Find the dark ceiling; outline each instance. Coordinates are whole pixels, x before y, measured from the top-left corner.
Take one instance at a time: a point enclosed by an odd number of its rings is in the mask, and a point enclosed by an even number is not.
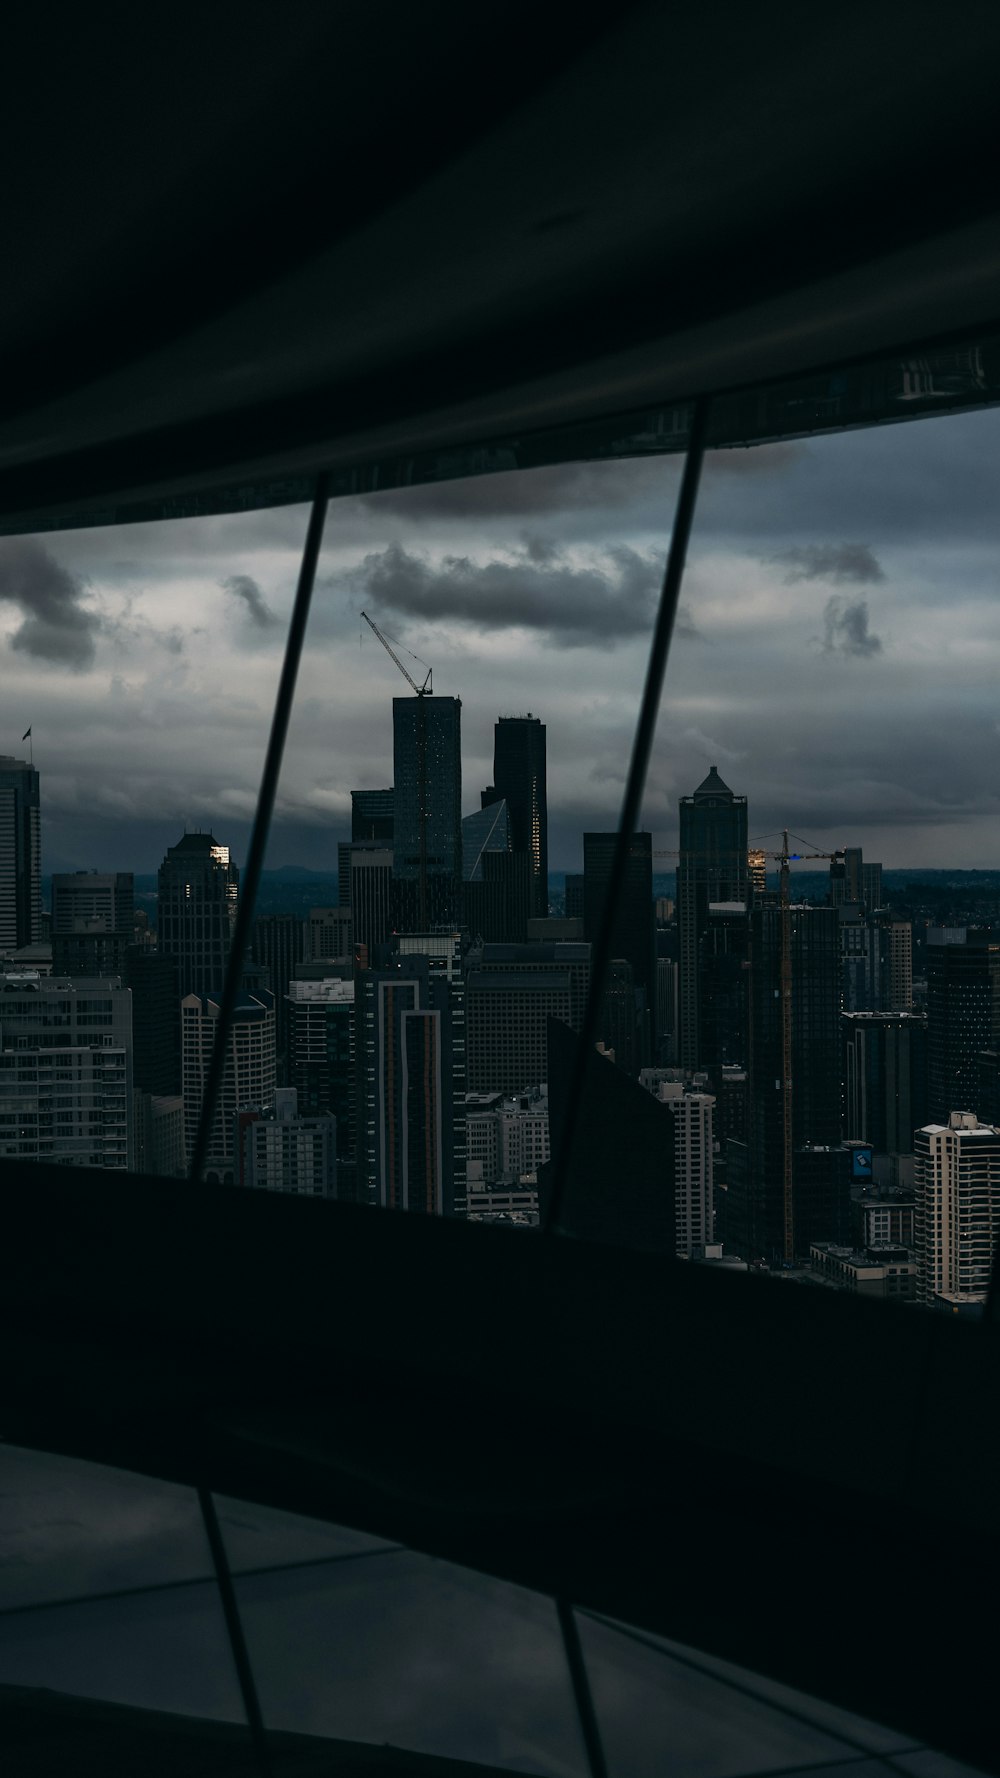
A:
[[[1000,51],[1000,9],[986,0],[841,1],[839,7],[622,4],[611,10],[513,3],[486,11],[440,0],[421,5],[64,9],[7,31],[4,118],[6,266],[0,292],[0,513],[6,529],[135,500],[350,465],[568,426],[704,391],[728,390],[992,326],[1000,320],[994,73]]]

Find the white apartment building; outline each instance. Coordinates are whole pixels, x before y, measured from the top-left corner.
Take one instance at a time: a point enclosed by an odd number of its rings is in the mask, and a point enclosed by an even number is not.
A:
[[[272,1109],[244,1108],[237,1113],[234,1146],[239,1153],[238,1183],[253,1188],[329,1198],[337,1197],[337,1122],[333,1115],[305,1116],[298,1115],[298,1096],[294,1087],[275,1090]]]
[[[674,1162],[676,1251],[678,1256],[690,1258],[714,1242],[714,1201],[713,1118],[715,1099],[711,1094],[685,1089],[683,1082],[664,1080],[658,1083],[657,1095],[670,1109],[674,1118]]]
[[[980,1123],[974,1111],[951,1112],[948,1125],[932,1124],[914,1132],[915,1235],[917,1258],[917,1300],[928,1307],[939,1301],[957,1307],[985,1301],[1000,1223],[1000,1129]]]
[[[235,1157],[233,1144],[234,1116],[239,1106],[271,1104],[275,1087],[275,1029],[273,995],[262,989],[247,997],[235,1010],[205,1168],[204,1177],[212,1183],[234,1183]],[[189,994],[182,999],[182,1083],[187,1154],[193,1153],[220,1008],[215,998]]]
[[[471,1093],[466,1096],[466,1126],[469,1161],[482,1164],[481,1180],[485,1187],[515,1183],[528,1174],[533,1174],[550,1156],[550,1136],[547,1086],[542,1085],[529,1092],[510,1097],[495,1093]]]

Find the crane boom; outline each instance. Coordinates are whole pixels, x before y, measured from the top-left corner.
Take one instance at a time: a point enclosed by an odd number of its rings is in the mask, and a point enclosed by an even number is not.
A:
[[[399,670],[406,679],[418,697],[430,696],[433,692],[432,677],[432,669],[428,667],[426,676],[422,685],[418,685],[414,678],[398,656],[387,638],[365,611],[361,611],[360,615],[369,626]],[[421,661],[420,665],[427,665]]]

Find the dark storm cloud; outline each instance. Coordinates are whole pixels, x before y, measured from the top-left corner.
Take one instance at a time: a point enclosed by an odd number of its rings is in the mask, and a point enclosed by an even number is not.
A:
[[[827,579],[837,583],[871,584],[885,581],[885,573],[870,547],[866,544],[845,542],[840,544],[812,544],[793,547],[778,553],[769,560],[786,566],[785,583],[789,585],[819,579]]]
[[[597,564],[582,568],[562,559],[554,547],[540,547],[536,538],[521,560],[478,562],[467,556],[445,556],[437,566],[395,544],[366,558],[349,577],[357,598],[398,616],[458,621],[487,632],[522,627],[545,633],[556,646],[614,645],[619,639],[650,633],[662,567],[658,556],[622,544],[606,550]],[[678,635],[695,634],[690,618],[683,613],[678,623]]]
[[[18,606],[25,619],[11,638],[11,647],[41,659],[80,670],[90,665],[95,657],[95,636],[100,625],[97,615],[80,604],[85,582],[62,566],[42,543],[33,538],[9,538],[0,540],[0,600]]]
[[[832,595],[824,607],[824,651],[859,657],[870,657],[882,652],[882,643],[879,636],[870,631],[867,601],[862,599],[852,603],[837,595]]]
[[[237,574],[228,577],[221,582],[222,587],[243,602],[247,612],[255,625],[261,628],[270,628],[276,621],[275,616],[268,605],[258,584],[252,577],[246,574]]]

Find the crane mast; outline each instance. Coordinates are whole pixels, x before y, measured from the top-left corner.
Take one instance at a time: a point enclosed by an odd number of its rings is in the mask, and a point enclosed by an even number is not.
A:
[[[428,666],[424,682],[419,686],[395,651],[387,638],[366,612],[362,611],[361,616],[380,642],[419,700],[416,715],[416,739],[419,843],[418,916],[420,931],[426,931],[428,927],[427,862],[427,742],[425,706],[423,700],[433,694],[432,669]]]

